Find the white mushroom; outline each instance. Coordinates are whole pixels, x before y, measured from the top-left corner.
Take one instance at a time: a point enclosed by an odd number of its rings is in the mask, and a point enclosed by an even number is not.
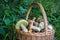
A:
[[[44,29],[44,22],[40,22],[39,25],[39,27],[41,30]]]
[[[36,31],[39,31],[40,33],[41,29],[39,27],[33,26],[32,29]]]
[[[39,27],[42,29],[44,29],[44,22],[40,22]],[[52,30],[53,28],[53,27],[50,23],[48,26],[48,29]]]
[[[21,23],[21,28],[23,32],[28,32],[28,29],[22,24]]]
[[[49,27],[47,28],[52,30],[53,28],[54,27],[50,24],[47,26]]]
[[[28,22],[26,20],[22,19],[23,20],[19,20],[16,24],[15,27],[17,28],[15,29],[20,29],[22,23],[26,28],[28,24]]]

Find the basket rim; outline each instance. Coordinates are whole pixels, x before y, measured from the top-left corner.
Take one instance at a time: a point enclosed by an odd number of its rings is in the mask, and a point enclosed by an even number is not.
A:
[[[28,33],[30,32],[24,32],[20,30],[18,31],[20,32],[16,32],[22,35],[29,36],[46,36],[45,32],[41,32],[33,33],[35,32]],[[47,31],[47,35],[52,35],[53,34],[54,36],[54,29],[50,31]]]

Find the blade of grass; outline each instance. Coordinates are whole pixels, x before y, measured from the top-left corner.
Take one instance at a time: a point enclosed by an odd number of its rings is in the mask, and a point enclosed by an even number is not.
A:
[[[6,40],[7,36],[9,36],[9,33],[7,33],[4,38],[3,40]]]

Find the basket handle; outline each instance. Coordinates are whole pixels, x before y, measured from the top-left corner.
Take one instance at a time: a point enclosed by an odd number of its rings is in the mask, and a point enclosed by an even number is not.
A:
[[[42,12],[44,20],[44,23],[45,31],[47,31],[47,27],[48,25],[46,13],[43,7],[40,3],[36,2],[35,2],[33,3],[29,6],[29,7],[27,11],[26,20],[28,20],[28,17],[33,5],[38,5],[40,8]]]

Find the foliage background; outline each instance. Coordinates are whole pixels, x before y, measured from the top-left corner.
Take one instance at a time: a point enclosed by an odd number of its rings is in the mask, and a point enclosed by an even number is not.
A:
[[[60,40],[60,7],[59,9],[60,4],[60,0],[0,0],[0,40],[16,40],[16,34],[15,29],[15,25],[17,21],[23,18],[24,19],[25,19],[25,15],[30,4],[34,2],[40,2],[43,6],[44,7],[47,14],[48,20],[51,24],[53,24],[55,31],[55,40]],[[40,12],[38,7],[36,6],[37,7],[33,7],[32,12],[31,10],[30,16],[33,16],[34,13],[34,16],[39,17],[40,17],[40,13],[42,12]]]

